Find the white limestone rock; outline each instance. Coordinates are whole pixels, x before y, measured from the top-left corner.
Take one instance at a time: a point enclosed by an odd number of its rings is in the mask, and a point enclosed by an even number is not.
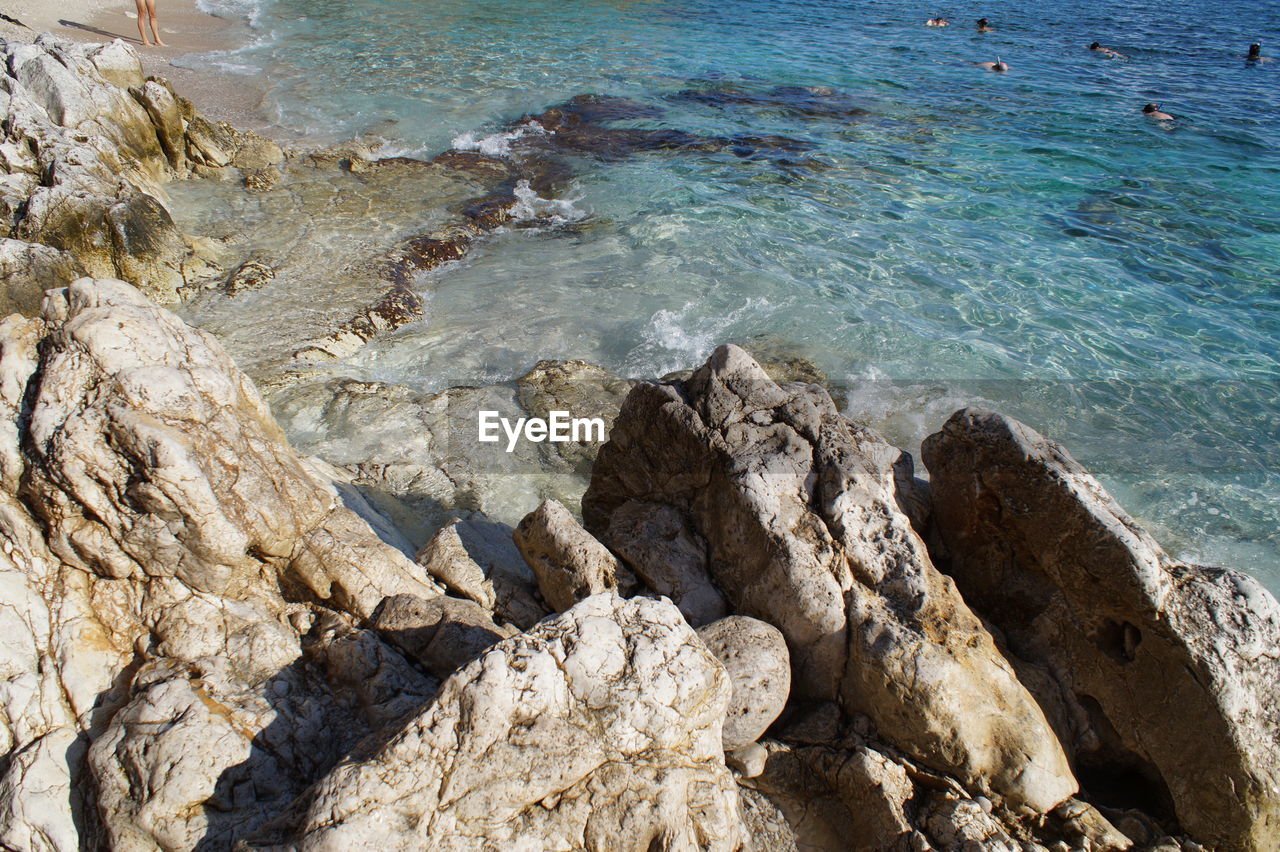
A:
[[[722,346],[685,382],[639,384],[631,392],[596,463],[582,510],[587,529],[606,536],[614,514],[631,501],[665,504],[680,512],[707,544],[710,576],[735,612],[769,622],[782,631],[791,652],[793,693],[813,699],[840,699],[846,709],[869,716],[882,738],[925,764],[954,775],[975,789],[1043,814],[1079,789],[1056,735],[980,620],[966,607],[953,582],[937,571],[896,496],[896,467],[902,452],[840,416],[828,395],[815,385],[778,385],[739,347]]]
[[[755,742],[780,715],[790,695],[791,677],[790,657],[782,633],[766,622],[744,616],[730,616],[699,628],[696,633],[726,669],[731,679],[732,693],[723,732],[723,746],[727,752]]]
[[[0,102],[7,118],[0,130],[0,237],[11,237],[70,253],[86,274],[127,279],[160,303],[175,304],[180,288],[216,274],[207,250],[178,231],[164,207],[164,182],[189,174],[187,129],[196,116],[189,103],[178,97],[160,80],[144,80],[138,55],[120,40],[108,45],[79,44],[43,33],[31,44],[0,42]]]
[[[991,411],[964,409],[924,442],[924,458],[932,476],[935,522],[950,555],[949,569],[969,602],[1003,630],[1014,654],[1048,668],[1054,678],[1043,685],[1045,704],[1060,700],[1074,708],[1078,729],[1069,744],[1076,760],[1102,774],[1121,772],[1137,801],[1170,799],[1183,828],[1195,838],[1224,848],[1259,851],[1280,848],[1280,606],[1258,581],[1238,571],[1183,564],[1171,558],[1060,445],[1018,422]],[[1143,780],[1131,768],[1144,767]]]
[[[547,500],[520,522],[514,533],[515,544],[536,578],[543,598],[556,611],[562,611],[588,596],[604,592],[631,593],[635,581],[630,573],[607,548],[583,529],[564,506],[556,500]]]
[[[737,788],[721,757],[720,730],[729,693],[728,677],[669,602],[598,594],[528,632],[503,641],[447,680],[435,702],[369,758],[340,765],[316,789],[289,845],[304,850],[440,848],[575,849],[647,850],[655,848],[734,850],[744,841]]]
[[[48,298],[43,316],[48,328],[27,434],[32,464],[26,490],[47,528],[51,549],[68,564],[115,579],[174,576],[195,590],[234,597],[260,595],[263,573],[277,576],[284,587],[366,618],[386,595],[403,592],[428,597],[440,593],[418,567],[375,536],[366,524],[340,505],[334,488],[313,478],[289,446],[252,383],[233,364],[215,340],[155,306],[124,282],[83,279]]]

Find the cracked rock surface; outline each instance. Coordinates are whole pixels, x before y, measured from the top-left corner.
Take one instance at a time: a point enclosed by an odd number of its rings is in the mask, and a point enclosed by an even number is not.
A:
[[[562,614],[497,645],[446,680],[433,705],[411,720],[370,759],[341,765],[319,784],[289,846],[306,850],[366,848],[516,848],[523,839],[536,838],[540,849],[737,849],[742,842],[740,797],[721,755],[720,728],[729,694],[728,676],[669,602],[604,594],[590,596]]]
[[[209,336],[186,325],[124,282],[84,278],[50,294],[38,319],[11,316],[0,325],[0,405],[7,415],[0,441],[0,574],[5,604],[0,610],[0,724],[6,756],[0,774],[0,842],[12,849],[72,849],[98,841],[117,849],[227,848],[233,838],[263,822],[365,736],[427,702],[438,683],[358,625],[387,594],[440,595],[425,573],[341,504],[337,490],[290,449],[252,385]]]
[[[40,283],[53,287],[70,279],[51,283],[47,279],[67,275],[66,270],[128,280],[161,305],[177,303],[181,290],[218,273],[211,252],[179,231],[165,205],[167,181],[228,166],[241,148],[251,147],[250,137],[208,122],[161,80],[145,79],[137,52],[120,40],[104,45],[81,44],[43,34],[32,43],[0,42],[0,107],[7,117],[0,131],[0,237],[69,253],[73,259],[60,259],[32,247],[24,251],[46,270]],[[31,316],[39,292],[20,297],[8,286],[16,307]],[[208,139],[219,137],[227,151],[215,151]]]
[[[1048,720],[949,579],[937,571],[896,497],[895,466],[902,452],[840,416],[827,393],[814,385],[774,383],[742,348],[722,345],[687,381],[639,384],[629,395],[597,460],[582,508],[587,528],[605,538],[615,513],[634,503],[663,504],[679,511],[706,544],[709,574],[735,612],[774,624],[786,638],[793,665],[792,690],[805,698],[840,699],[846,708],[869,716],[882,737],[923,762],[1018,805],[1044,813],[1077,791],[1078,785]]]
[[[1070,742],[1076,762],[1118,780],[1119,804],[1142,805],[1158,812],[1169,805],[1192,836],[1233,849],[1262,850],[1280,847],[1280,704],[1280,607],[1256,580],[1237,571],[1184,564],[1170,558],[1062,447],[1019,422],[990,411],[965,408],[925,442],[924,457],[932,476],[936,521],[950,558],[949,570],[968,599],[1003,629],[1015,654],[1048,668],[1045,702],[1066,703],[1075,721]]]

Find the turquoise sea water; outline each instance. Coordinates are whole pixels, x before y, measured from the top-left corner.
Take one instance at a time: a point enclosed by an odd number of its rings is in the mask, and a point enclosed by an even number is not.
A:
[[[623,158],[576,158],[571,188],[549,210],[572,226],[514,229],[494,235],[462,261],[421,278],[429,318],[378,340],[342,366],[350,373],[429,389],[513,378],[542,358],[585,358],[627,375],[650,376],[699,363],[716,343],[770,335],[811,357],[848,396],[848,411],[911,450],[954,409],[971,402],[1001,408],[1064,442],[1167,547],[1185,558],[1243,567],[1280,589],[1280,63],[1249,65],[1242,56],[1253,40],[1280,56],[1280,4],[1229,0],[918,4],[902,2],[579,0],[206,0],[213,11],[249,21],[249,44],[235,52],[186,57],[181,63],[267,77],[273,121],[316,142],[376,133],[389,154],[432,155],[453,146],[501,152],[506,123],[586,92],[623,96],[663,111],[628,124],[724,136],[777,134],[809,142],[810,150],[783,158],[750,151],[649,152]],[[1152,100],[1179,117],[1170,127],[1144,119],[1139,108]],[[799,87],[820,87],[839,110],[811,110]],[[1000,76],[969,64],[998,56],[1012,68]],[[1128,55],[1115,61],[1085,49],[1095,39]],[[954,21],[947,29],[922,26],[938,10]],[[997,31],[979,35],[972,22],[984,15]]]

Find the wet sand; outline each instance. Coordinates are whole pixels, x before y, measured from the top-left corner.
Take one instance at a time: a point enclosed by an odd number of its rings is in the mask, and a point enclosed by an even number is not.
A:
[[[0,19],[0,36],[11,40],[32,41],[41,31],[82,42],[109,42],[119,37],[140,53],[146,73],[168,79],[179,93],[190,99],[206,117],[273,136],[271,118],[264,107],[265,80],[246,75],[192,70],[181,66],[186,55],[234,49],[247,41],[250,32],[242,22],[213,16],[199,9],[194,0],[157,0],[157,15],[165,47],[143,45],[138,32],[134,0],[11,0],[0,0],[0,14],[20,21],[25,27]]]

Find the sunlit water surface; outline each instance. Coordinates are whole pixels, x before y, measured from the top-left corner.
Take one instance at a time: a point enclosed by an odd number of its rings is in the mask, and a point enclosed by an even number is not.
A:
[[[1064,442],[1166,546],[1183,557],[1245,568],[1280,589],[1280,477],[1275,458],[1280,429],[1280,63],[1249,65],[1241,58],[1251,40],[1280,52],[1280,4],[1237,0],[950,4],[951,28],[924,28],[928,8],[908,2],[576,0],[205,0],[221,14],[248,17],[256,38],[240,51],[184,58],[185,64],[267,76],[275,122],[317,144],[376,133],[388,154],[431,155],[453,146],[500,148],[505,123],[585,92],[623,96],[663,109],[663,116],[637,123],[709,134],[780,134],[814,143],[814,149],[792,160],[718,153],[650,152],[614,161],[580,159],[560,213],[573,227],[504,230],[465,258],[417,281],[429,303],[427,319],[384,336],[331,371],[429,390],[512,379],[541,358],[584,358],[626,375],[651,376],[694,365],[718,342],[767,336],[787,341],[821,367],[850,402],[848,411],[912,450],[956,408],[972,402],[1001,408]],[[860,117],[809,116],[783,106],[719,105],[674,96],[692,88],[765,95],[779,86],[827,86],[868,111]],[[1166,127],[1139,114],[1145,101],[1158,101],[1179,120]],[[998,56],[1012,67],[1000,76],[969,64]],[[1084,49],[1096,39],[1128,56],[1114,61]],[[997,31],[979,35],[972,22],[985,14]],[[430,199],[392,197],[387,205],[426,205]]]

